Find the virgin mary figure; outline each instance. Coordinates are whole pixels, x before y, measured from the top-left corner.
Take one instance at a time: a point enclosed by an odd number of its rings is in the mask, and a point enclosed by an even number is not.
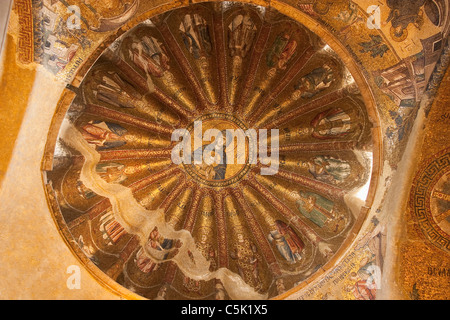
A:
[[[214,141],[211,145],[213,149],[212,150],[213,155],[210,157],[210,161],[208,163],[203,160],[202,164],[196,166],[197,170],[201,172],[207,179],[218,180],[224,180],[227,168],[227,158],[226,149],[232,141],[232,136],[227,130],[223,130],[216,141]],[[194,160],[200,153],[203,157],[203,153],[208,145],[204,145],[201,147],[194,151]]]

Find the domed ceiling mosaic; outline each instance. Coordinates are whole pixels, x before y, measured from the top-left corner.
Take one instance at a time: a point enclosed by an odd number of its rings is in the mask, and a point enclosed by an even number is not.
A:
[[[144,21],[124,34],[105,50],[85,75],[60,127],[51,128],[59,136],[53,157],[53,169],[45,173],[55,193],[49,194],[54,215],[66,241],[85,266],[104,283],[129,290],[144,298],[187,299],[250,299],[274,298],[293,291],[301,284],[322,273],[340,258],[357,234],[370,204],[379,143],[372,129],[378,126],[361,91],[365,85],[362,77],[351,74],[346,65],[350,60],[338,54],[326,43],[303,25],[271,9],[235,3],[231,4],[199,4],[173,10]],[[225,161],[175,164],[173,160],[174,149],[180,142],[172,137],[178,128],[201,142],[191,150],[205,150],[211,143]],[[268,155],[251,158],[253,144],[246,138],[242,149],[230,139],[221,144],[204,137],[209,128],[223,133],[227,129],[257,132],[258,144],[268,143]],[[268,174],[261,174],[269,166],[277,169]]]

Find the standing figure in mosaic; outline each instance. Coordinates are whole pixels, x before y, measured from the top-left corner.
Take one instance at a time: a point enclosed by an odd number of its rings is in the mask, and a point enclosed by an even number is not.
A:
[[[279,34],[276,38],[274,42],[270,51],[268,52],[266,62],[268,67],[276,70],[277,69],[283,70],[286,69],[286,66],[295,53],[297,48],[297,41],[292,38],[292,33],[286,31]]]
[[[247,55],[251,48],[256,35],[257,29],[255,25],[248,14],[243,15],[239,13],[233,20],[228,27],[229,39],[229,47],[231,56],[239,56],[240,58],[244,58]]]
[[[162,43],[153,37],[149,36],[145,36],[140,39],[134,39],[129,50],[129,54],[130,58],[135,64],[137,66],[147,74],[156,77],[162,77],[165,71],[169,70],[170,67],[168,63],[169,62],[169,58]]]
[[[350,175],[351,171],[351,166],[347,161],[338,159],[328,156],[318,156],[309,161],[309,171],[317,180],[328,183],[341,183]]]
[[[211,53],[212,47],[211,39],[208,26],[204,18],[195,12],[194,14],[186,14],[180,24],[179,29],[185,46],[188,51],[192,54],[195,59],[199,59],[200,57],[205,56]]]
[[[203,227],[200,232],[200,241],[196,242],[196,247],[198,251],[202,253],[202,254],[209,263],[210,261],[210,271],[213,271],[217,269],[216,256],[216,250],[211,242],[210,234],[213,232],[211,228]],[[201,281],[192,279],[184,275],[183,280],[183,285],[186,290],[190,292],[199,292],[201,289]]]
[[[253,287],[257,291],[262,288],[262,284],[260,279],[259,270],[260,258],[257,252],[257,248],[255,244],[246,239],[242,233],[238,233],[237,236],[238,240],[234,248],[230,253],[230,257],[237,262],[238,271],[243,280]]]
[[[335,214],[334,210],[335,204],[330,200],[322,196],[312,192],[306,192],[302,191],[299,193],[295,193],[296,205],[301,214],[307,218],[312,222],[321,228],[325,227],[325,224],[334,218]]]
[[[313,97],[327,88],[335,81],[335,73],[331,67],[327,64],[326,64],[313,70],[308,74],[302,77],[297,83],[294,87],[294,91],[292,95],[292,100],[297,100],[300,98],[309,98]]]
[[[81,127],[81,132],[85,140],[90,144],[96,147],[97,151],[119,147],[125,145],[127,141],[124,141],[123,136],[126,134],[127,130],[121,126],[115,123],[106,122],[102,121],[91,121]]]
[[[98,100],[106,103],[113,106],[123,108],[134,108],[136,107],[141,108],[145,106],[145,104],[142,100],[142,95],[135,90],[132,85],[122,79],[117,73],[113,72],[109,72],[102,76],[101,82],[97,85],[96,90],[94,93]]]
[[[282,221],[278,219],[275,223],[276,229],[270,232],[269,237],[268,235],[269,242],[274,243],[279,252],[287,262],[294,263],[302,259],[301,253],[304,247],[304,243],[292,228]]]
[[[310,124],[313,129],[311,135],[315,138],[323,140],[324,139],[331,139],[345,136],[352,132],[353,127],[352,120],[348,113],[340,108],[331,108],[322,112],[321,112],[314,117]]]

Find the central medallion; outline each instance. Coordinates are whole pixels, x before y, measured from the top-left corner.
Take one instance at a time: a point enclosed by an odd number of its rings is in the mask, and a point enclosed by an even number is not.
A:
[[[247,132],[247,128],[243,122],[232,115],[223,113],[211,113],[202,116],[189,125],[187,129],[191,136],[192,163],[183,165],[187,173],[196,181],[204,185],[212,187],[225,187],[233,184],[241,180],[247,173],[251,167],[253,151],[251,150],[252,146],[247,139],[240,141],[237,136],[238,132]],[[216,141],[214,137],[210,139],[205,137],[205,133],[214,128],[218,134],[220,131],[220,138]],[[195,140],[201,141],[201,146],[195,145]],[[195,161],[196,156],[201,161]],[[196,128],[199,123],[202,126]],[[245,145],[239,145],[242,141]],[[244,154],[241,153],[245,150]]]

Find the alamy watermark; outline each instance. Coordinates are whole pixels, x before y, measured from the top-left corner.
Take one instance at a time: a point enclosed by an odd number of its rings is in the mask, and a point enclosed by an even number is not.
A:
[[[368,29],[381,29],[381,10],[379,6],[377,5],[372,5],[367,8],[367,13],[370,14],[367,20],[366,24]]]
[[[81,289],[81,271],[79,266],[75,265],[71,265],[67,267],[66,273],[71,275],[67,278],[66,284],[68,289],[73,290],[77,289]]]
[[[80,29],[81,29],[81,13],[80,8],[76,5],[72,5],[67,7],[67,13],[72,13],[72,14],[68,19],[67,18],[66,25],[69,30]]]
[[[209,166],[218,165],[243,164],[257,164],[258,160],[263,166],[260,173],[263,175],[273,175],[278,172],[279,162],[279,129],[271,129],[269,138],[267,129],[248,129],[244,131],[243,129],[229,129],[221,130],[213,128],[206,130],[203,134],[203,125],[201,120],[194,122],[193,133],[193,139],[190,131],[186,129],[177,129],[173,131],[171,140],[179,142],[172,150],[171,159],[174,164],[189,164],[200,165],[205,164]],[[270,139],[270,151],[267,143]],[[202,142],[210,142],[207,146]]]

